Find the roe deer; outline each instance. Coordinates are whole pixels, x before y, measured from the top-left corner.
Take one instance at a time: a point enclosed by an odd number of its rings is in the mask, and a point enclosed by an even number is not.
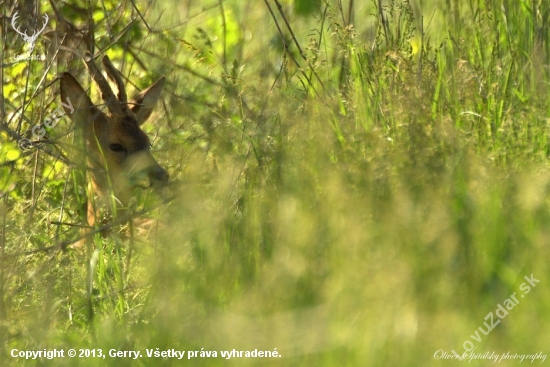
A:
[[[118,89],[116,97],[106,79],[96,66],[92,57],[87,52],[84,61],[89,73],[98,86],[108,111],[104,113],[93,103],[77,80],[70,73],[64,72],[60,79],[60,92],[62,101],[71,103],[73,110],[63,103],[63,107],[74,123],[75,129],[82,136],[76,137],[83,145],[87,163],[89,184],[94,197],[88,197],[87,210],[88,225],[93,228],[98,222],[101,207],[109,210],[116,201],[117,213],[120,209],[123,214],[132,200],[134,188],[145,185],[150,186],[160,182],[167,182],[169,178],[168,172],[158,164],[150,152],[150,140],[140,127],[150,116],[164,86],[165,78],[163,77],[129,101],[121,76],[106,55],[102,60],[105,72]]]

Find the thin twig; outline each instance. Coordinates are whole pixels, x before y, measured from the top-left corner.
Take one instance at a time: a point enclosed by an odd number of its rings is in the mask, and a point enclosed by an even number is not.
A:
[[[300,54],[305,61],[307,61],[307,58],[305,54],[301,48],[297,39],[286,17],[283,9],[282,6],[278,0],[274,0],[275,3],[289,31]]]
[[[225,71],[227,72],[227,58],[226,54],[227,50],[227,30],[225,13],[223,5],[223,0],[219,0],[219,3],[222,20],[223,36],[223,66]]]
[[[294,56],[290,50],[289,46],[286,41],[284,37],[284,35],[278,23],[275,15],[273,12],[268,0],[264,0],[265,3],[272,17],[280,35],[285,50],[291,59],[298,68],[300,71],[304,76],[308,82],[308,85],[310,85],[316,93],[318,93],[317,92],[311,81],[311,80],[305,73],[300,65],[297,61]]]
[[[133,0],[131,0],[132,5],[140,17],[143,22],[150,33],[153,31],[148,24],[141,13],[138,8],[135,4]]]
[[[105,52],[105,51],[109,49],[121,39],[133,26],[137,21],[137,18],[133,18],[129,23],[129,24],[122,29],[111,41],[100,50],[96,53],[94,55],[94,59]]]
[[[291,52],[283,33],[278,23],[275,15],[273,12],[268,0],[264,0],[265,3],[271,15],[278,30],[280,37],[281,35],[281,40],[285,49],[296,66],[301,69],[300,65],[294,57],[294,56]]]
[[[284,13],[282,6],[278,0],[274,0],[283,19],[299,52],[301,56],[308,65],[308,66],[313,73],[325,92],[326,92],[326,88],[325,88],[324,84],[311,64],[303,51]],[[307,79],[307,74],[306,76],[304,72],[304,77],[305,75]],[[311,84],[310,80],[307,81]]]
[[[378,5],[379,15],[382,23],[384,34],[386,41],[386,43],[389,47],[390,43],[388,37],[389,29],[388,31],[388,26],[385,18],[383,12],[382,4],[382,0],[378,0]]]
[[[147,55],[163,59],[163,63],[164,62],[178,69],[181,69],[191,74],[196,77],[200,78],[207,82],[216,86],[223,87],[223,84],[205,75],[203,75],[197,72],[192,68],[188,66],[175,63],[168,59],[166,59],[159,55],[144,48],[137,48],[133,46],[132,47],[139,51],[144,53]]]
[[[72,239],[63,241],[50,246],[38,249],[13,253],[4,253],[0,255],[0,258],[10,258],[54,251],[64,250],[72,244],[76,243],[86,238],[90,238],[98,233],[109,230],[119,225],[124,224],[138,217],[140,217],[156,209],[172,199],[168,199],[148,209],[145,209],[131,213],[111,222]],[[89,226],[84,228],[90,228]]]
[[[354,24],[354,0],[350,0],[349,4],[348,13],[348,20],[347,18],[348,25],[350,25]]]
[[[322,44],[324,32],[325,22],[327,18],[328,4],[329,3],[325,3],[325,8],[322,17],[322,19],[319,32],[319,38],[317,42],[318,47],[320,48]],[[310,79],[312,76],[314,71],[312,68],[310,71]],[[314,60],[314,63],[317,59],[317,53]]]

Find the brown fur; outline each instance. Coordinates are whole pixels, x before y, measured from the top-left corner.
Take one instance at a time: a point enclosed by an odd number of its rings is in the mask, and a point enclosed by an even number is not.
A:
[[[87,219],[88,225],[93,228],[102,214],[101,208],[111,208],[111,193],[118,204],[117,215],[123,214],[133,198],[133,189],[145,181],[152,185],[168,181],[169,175],[156,161],[150,151],[150,140],[140,127],[150,116],[164,86],[164,77],[136,96],[130,101],[126,101],[126,91],[119,91],[116,97],[90,57],[86,62],[88,70],[99,87],[108,109],[104,112],[94,105],[78,81],[69,73],[62,74],[60,93],[65,111],[75,123],[75,129],[81,137],[86,157],[89,180],[94,198],[88,198]],[[102,61],[110,79],[116,82],[118,89],[123,88],[120,76],[111,63],[105,55]]]

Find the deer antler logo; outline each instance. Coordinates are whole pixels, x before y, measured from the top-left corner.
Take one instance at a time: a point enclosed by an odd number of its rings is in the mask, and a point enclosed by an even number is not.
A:
[[[25,32],[21,32],[15,23],[17,18],[19,17],[18,15],[18,11],[16,11],[12,18],[12,22],[11,23],[14,30],[22,37],[25,42],[30,44],[30,49],[29,54],[31,54],[34,48],[36,40],[38,37],[44,30],[49,20],[48,14],[44,14],[44,23],[42,28],[38,31],[34,31],[32,35],[28,35],[26,29]]]

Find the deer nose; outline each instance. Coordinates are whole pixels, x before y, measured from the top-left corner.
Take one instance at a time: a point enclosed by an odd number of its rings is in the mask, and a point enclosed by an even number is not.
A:
[[[149,176],[150,180],[165,182],[169,181],[169,175],[167,171],[158,165],[157,167],[152,168],[149,172]]]

